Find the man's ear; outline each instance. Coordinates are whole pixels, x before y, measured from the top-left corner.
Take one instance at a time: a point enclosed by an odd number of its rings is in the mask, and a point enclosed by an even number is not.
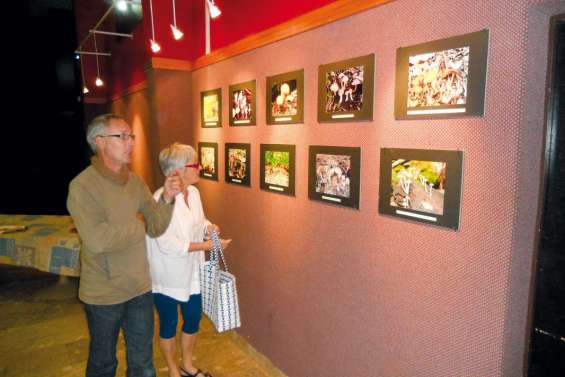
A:
[[[98,152],[103,148],[104,144],[104,138],[102,137],[97,136],[95,139],[95,143],[97,147],[97,152]]]

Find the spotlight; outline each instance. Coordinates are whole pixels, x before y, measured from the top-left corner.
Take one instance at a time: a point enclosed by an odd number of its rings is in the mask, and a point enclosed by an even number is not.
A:
[[[173,36],[175,40],[179,40],[183,38],[184,34],[183,32],[173,25],[170,25],[173,35]]]
[[[161,48],[161,47],[157,42],[152,39],[150,39],[151,49],[154,52],[152,53],[156,53],[160,52]]]
[[[119,0],[116,2],[116,6],[118,10],[123,12],[127,11],[127,6],[128,2],[124,0]]]
[[[79,61],[80,64],[81,76],[83,87],[82,92],[83,90],[83,94],[85,94],[89,93],[89,89],[87,88],[84,74],[83,61],[81,58]],[[80,55],[78,53],[76,56],[80,57]],[[85,63],[86,65],[86,62]]]
[[[160,45],[156,42],[154,26],[153,12],[152,7],[152,0],[149,0],[150,10],[151,25],[152,35],[152,39],[150,39],[151,51],[152,49],[153,53],[158,53],[161,49]]]
[[[210,15],[211,18],[214,19],[221,15],[221,10],[215,5],[214,0],[207,0],[207,4],[209,9]]]
[[[173,23],[174,24],[170,25],[173,35],[174,39],[178,41],[182,38],[184,34],[181,30],[177,28],[176,17],[176,11],[175,0],[172,0],[173,16]]]

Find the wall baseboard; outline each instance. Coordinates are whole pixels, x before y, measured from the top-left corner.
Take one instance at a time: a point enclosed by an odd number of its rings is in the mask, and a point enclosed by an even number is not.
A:
[[[240,335],[235,331],[226,332],[230,335],[232,340],[238,347],[240,349],[267,371],[269,371],[269,376],[274,377],[289,377],[280,370],[264,355],[258,351],[248,342]]]

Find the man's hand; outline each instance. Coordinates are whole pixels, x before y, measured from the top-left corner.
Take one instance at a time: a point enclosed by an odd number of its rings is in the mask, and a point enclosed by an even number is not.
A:
[[[219,236],[220,232],[220,228],[218,225],[214,224],[211,224],[207,225],[205,233],[206,237],[210,237],[213,231],[216,231]]]
[[[166,179],[164,184],[163,197],[167,203],[170,203],[173,199],[182,189],[182,181],[177,170],[169,175]]]

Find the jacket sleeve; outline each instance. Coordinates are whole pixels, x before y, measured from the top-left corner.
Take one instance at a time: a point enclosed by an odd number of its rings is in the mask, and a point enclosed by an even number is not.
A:
[[[190,246],[190,240],[186,239],[186,240],[179,237],[175,234],[173,227],[169,226],[165,232],[165,233],[154,239],[157,244],[159,251],[166,255],[179,257],[188,255],[188,250]]]
[[[133,243],[143,241],[145,233],[144,224],[136,218],[122,225],[108,224],[104,210],[93,196],[90,191],[80,183],[72,182],[69,188],[69,194],[67,200],[67,207],[74,221],[82,241],[89,251],[95,253],[114,252],[126,249]]]
[[[141,187],[142,185],[140,212],[142,212],[145,218],[147,229],[147,233],[150,237],[155,238],[163,234],[167,229],[171,220],[174,206],[174,200],[170,203],[166,203],[162,197],[156,202],[151,195],[147,186],[140,179]]]

